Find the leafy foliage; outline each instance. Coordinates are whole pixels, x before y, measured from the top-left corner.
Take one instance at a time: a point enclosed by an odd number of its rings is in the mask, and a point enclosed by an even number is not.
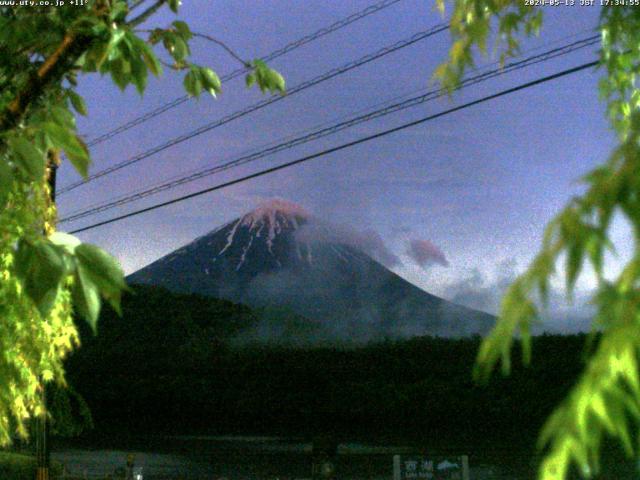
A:
[[[87,115],[85,101],[76,91],[78,76],[94,72],[108,76],[122,91],[131,85],[142,95],[146,87],[149,73],[158,77],[162,72],[162,61],[153,46],[161,44],[175,63],[172,68],[187,71],[183,85],[190,95],[197,96],[204,90],[215,96],[221,89],[221,83],[214,70],[189,62],[191,32],[187,24],[178,20],[169,27],[153,29],[147,42],[139,36],[136,27],[147,20],[166,3],[173,12],[178,13],[180,1],[156,2],[137,15],[129,11],[130,3],[124,0],[89,0],[85,8],[36,7],[20,8],[0,6],[0,224],[3,228],[0,237],[0,352],[0,444],[9,443],[14,433],[26,436],[26,421],[33,416],[44,414],[41,391],[43,382],[53,381],[64,386],[63,360],[78,343],[78,333],[72,318],[72,310],[84,318],[95,331],[102,299],[119,312],[121,294],[126,288],[122,271],[116,260],[94,245],[83,244],[77,238],[55,231],[56,211],[50,200],[49,176],[63,155],[81,176],[87,176],[90,164],[89,151],[77,132],[74,112]],[[283,78],[263,64],[255,64],[247,75],[256,74],[259,89],[285,91]],[[136,2],[136,7],[145,6],[144,2]]]
[[[58,437],[76,437],[86,432],[90,431],[94,427],[92,415],[88,405],[83,397],[70,385],[62,387],[52,384],[47,390],[47,408],[51,418],[50,430],[52,434]]]
[[[543,480],[566,479],[572,463],[587,477],[597,473],[600,446],[605,435],[616,437],[630,457],[640,454],[632,433],[640,427],[640,382],[638,376],[638,353],[640,349],[640,92],[637,81],[640,65],[640,10],[627,6],[602,8],[599,27],[602,37],[600,68],[603,73],[600,83],[600,94],[607,104],[611,124],[621,140],[607,161],[583,178],[588,190],[574,199],[547,225],[541,250],[528,268],[512,285],[503,299],[499,322],[480,348],[475,373],[477,378],[486,380],[499,361],[505,374],[510,371],[510,352],[515,334],[519,333],[523,341],[523,355],[526,362],[530,359],[530,328],[546,300],[548,285],[558,263],[563,260],[567,293],[569,297],[582,271],[589,265],[597,276],[598,288],[593,300],[598,310],[593,326],[602,331],[602,338],[595,346],[584,371],[573,389],[549,419],[540,436],[540,446],[548,448],[538,476]],[[524,6],[522,2],[497,2],[493,0],[454,0],[451,27],[454,41],[448,62],[439,68],[435,75],[452,91],[466,69],[473,64],[473,46],[484,52],[493,21],[497,22],[498,37],[506,43],[505,55],[510,55],[518,49],[517,35],[522,29],[526,35],[539,32],[543,10]],[[634,233],[633,257],[615,280],[605,277],[605,252],[614,250],[607,233],[614,214],[622,214]],[[439,0],[440,7],[444,10],[444,0]]]
[[[285,80],[279,73],[269,67],[262,61],[256,58],[251,65],[254,69],[254,71],[246,76],[246,83],[249,88],[256,82],[263,93],[267,91],[285,93]]]

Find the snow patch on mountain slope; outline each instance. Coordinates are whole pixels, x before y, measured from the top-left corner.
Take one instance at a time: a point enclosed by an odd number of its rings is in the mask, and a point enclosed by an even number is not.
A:
[[[235,234],[239,225],[240,225],[241,221],[237,220],[234,226],[227,237],[227,242],[226,244],[223,248],[218,254],[218,256],[221,255],[232,245]]]
[[[246,255],[252,246],[254,237],[252,235],[249,240],[248,244],[243,248],[243,250],[240,261],[237,266],[235,271],[239,271],[239,270],[244,263],[246,259]]]

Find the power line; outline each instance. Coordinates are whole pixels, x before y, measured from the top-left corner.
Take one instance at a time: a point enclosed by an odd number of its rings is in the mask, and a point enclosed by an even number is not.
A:
[[[417,33],[406,39],[400,41],[329,71],[299,84],[288,90],[285,96],[275,95],[198,128],[190,132],[174,138],[148,150],[93,174],[85,179],[78,181],[60,189],[59,194],[61,195],[103,176],[107,175],[145,159],[169,148],[221,126],[281,100],[350,71],[361,66],[376,60],[396,51],[400,50],[448,29],[448,25],[440,24],[430,29]]]
[[[440,88],[378,109],[362,115],[358,115],[347,120],[278,144],[263,150],[244,155],[234,160],[186,175],[126,196],[75,212],[61,219],[59,223],[65,223],[99,213],[146,197],[210,175],[236,167],[323,137],[334,134],[344,129],[412,107],[443,96],[447,94],[446,90]],[[520,69],[564,55],[597,43],[599,39],[598,34],[518,61],[512,62],[501,68],[497,68],[463,80],[457,88],[459,90]]]
[[[295,41],[291,42],[283,47],[261,58],[263,61],[267,62],[286,54],[304,45],[324,36],[341,29],[357,21],[393,5],[402,0],[383,0],[332,24],[322,28]],[[121,125],[95,138],[86,144],[90,147],[102,143],[116,136],[169,110],[185,102],[191,98],[189,95],[183,95],[143,115]],[[249,70],[245,68],[239,68],[220,78],[223,83],[246,73]]]
[[[300,130],[285,136],[256,146],[243,151],[239,154],[243,157],[261,152],[272,146],[276,146],[322,128],[363,113],[374,108],[379,108],[412,96],[416,93],[425,91],[425,87],[421,87],[408,92],[394,96],[385,100],[369,106],[339,116]],[[75,209],[68,213],[66,217],[57,222],[61,223],[73,220],[69,218],[81,213],[108,205],[119,200],[128,199],[133,195],[146,193],[148,190],[164,186],[167,182],[179,181],[185,177],[201,173],[203,170],[200,168],[195,168],[183,173],[169,177],[155,183],[132,190],[110,198],[106,201],[95,202]]]
[[[273,154],[334,133],[367,121],[418,105],[445,95],[446,91],[438,89],[379,109],[359,116],[353,117],[348,120],[281,143],[266,149],[242,156],[234,160],[181,177],[126,196],[73,213],[62,219],[60,223],[76,220],[91,215],[117,207],[207,176],[260,159]],[[461,89],[496,77],[517,70],[567,54],[598,42],[600,37],[596,35],[571,43],[522,60],[510,63],[502,68],[498,68],[464,80],[457,89]]]
[[[268,148],[317,130],[375,109],[379,109],[410,98],[419,93],[421,94],[426,90],[425,86],[386,99],[374,104],[320,123],[272,141],[264,143],[243,152],[239,155],[244,156],[258,153]],[[144,194],[150,190],[161,187],[168,183],[179,180],[204,171],[201,169],[192,169],[188,172],[176,175],[158,182],[112,197],[106,201],[98,202],[73,210],[61,221],[68,221],[70,217],[97,208],[101,208],[121,200],[128,199],[137,194]],[[574,39],[592,31],[590,28],[579,32],[564,36],[536,47],[524,50],[522,55],[541,51],[550,46]],[[576,49],[583,47],[577,44],[584,42],[589,42],[582,46],[596,44],[600,36],[594,35],[593,36],[564,45],[561,49],[576,45]],[[501,65],[498,61],[479,67],[474,67],[468,70],[472,73],[483,71],[491,67]],[[508,73],[509,69],[515,63],[511,62],[504,66],[504,73]],[[541,55],[548,54],[558,49],[551,49]],[[559,52],[559,56],[571,52]],[[550,56],[546,59],[556,58]],[[464,78],[463,83],[468,80]]]
[[[327,149],[295,160],[248,175],[167,201],[163,202],[106,220],[71,231],[72,234],[78,233],[112,223],[180,202],[259,177],[287,168],[345,149],[409,128],[494,99],[544,83],[599,65],[599,61],[597,60],[547,76],[537,79],[461,105],[404,124]]]

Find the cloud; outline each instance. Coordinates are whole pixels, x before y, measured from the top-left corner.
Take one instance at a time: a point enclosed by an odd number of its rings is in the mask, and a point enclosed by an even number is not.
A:
[[[447,286],[444,295],[454,303],[493,314],[497,314],[499,309],[500,301],[509,286],[515,279],[517,275],[516,268],[516,264],[514,260],[506,260],[497,265],[493,278],[489,278],[484,275],[475,267],[467,276],[463,277]]]
[[[492,314],[499,313],[501,300],[507,289],[516,278],[518,274],[516,260],[510,259],[498,264],[492,277],[482,274],[478,269],[474,269],[466,276],[446,286],[443,294],[444,298],[454,303]],[[543,331],[558,333],[572,333],[589,330],[594,311],[593,307],[589,303],[590,294],[586,291],[576,292],[574,302],[567,301],[562,291],[551,288],[549,292],[549,302],[547,308],[540,312],[542,323],[533,330],[539,333]]]
[[[345,224],[332,224],[311,220],[296,231],[296,240],[305,243],[334,243],[343,244],[361,250],[380,263],[388,268],[395,268],[403,265],[401,258],[389,249],[383,237],[375,229],[368,228],[360,230]],[[449,263],[441,249],[430,241],[422,239],[410,239],[408,243],[406,254],[412,261],[423,268],[436,264],[448,267]],[[400,232],[394,232],[404,235],[411,230],[405,226]]]
[[[409,241],[406,253],[414,262],[423,268],[433,264],[438,264],[444,266],[448,266],[449,264],[443,252],[438,247],[428,240],[420,239],[413,239]]]
[[[369,229],[362,232],[354,232],[357,234],[351,239],[353,247],[358,247],[387,267],[392,267],[400,265],[401,261],[398,256],[393,253],[388,249],[380,235],[372,229]]]
[[[372,229],[368,229],[361,231],[346,225],[331,225],[324,223],[311,221],[303,226],[296,232],[296,240],[300,242],[309,243],[337,243],[347,245],[359,249],[363,251],[377,261],[389,268],[401,265],[401,261],[399,257],[389,250],[380,234]]]

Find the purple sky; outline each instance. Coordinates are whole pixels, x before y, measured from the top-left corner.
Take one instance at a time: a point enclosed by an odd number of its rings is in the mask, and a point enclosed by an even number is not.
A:
[[[514,273],[522,270],[538,247],[544,224],[582,187],[575,180],[605,159],[615,142],[596,91],[600,72],[583,72],[449,115],[437,120],[236,186],[80,234],[81,239],[98,244],[118,256],[127,274],[258,205],[264,199],[279,197],[299,203],[319,217],[363,231],[375,230],[397,257],[411,259],[410,239],[426,240],[443,254],[447,261],[427,262],[423,268],[408,260],[393,268],[396,272],[430,292],[459,300],[467,288],[486,297],[477,307],[494,310],[497,293]],[[451,40],[447,31],[284,100],[59,197],[60,216],[178,175],[231,159],[240,154],[397,96],[427,88],[434,68],[444,60]],[[220,37],[246,59],[262,56],[298,38],[366,7],[372,1],[226,1],[193,0],[185,2],[180,16],[196,31]],[[431,1],[403,0],[397,4],[271,62],[291,86],[442,22]],[[594,46],[584,50],[468,88],[450,99],[441,99],[352,128],[328,137],[99,215],[62,226],[69,230],[328,148],[596,58]],[[193,100],[92,149],[95,172],[264,98],[255,90],[247,90],[241,77],[224,85],[223,95]],[[86,96],[90,114],[78,124],[88,140],[181,95],[181,76],[167,71],[160,80],[152,80],[143,100],[130,88],[123,94],[108,81],[94,75],[81,81],[80,92]],[[524,41],[523,50],[558,46],[595,31],[599,7],[546,7],[542,37]],[[221,76],[239,65],[219,47],[200,40],[193,40],[193,59],[212,66]],[[60,187],[79,179],[67,164],[59,174]],[[167,10],[152,23],[166,25],[175,18]],[[621,223],[614,228],[615,239],[624,243],[626,232]],[[593,283],[586,277],[583,288]]]

